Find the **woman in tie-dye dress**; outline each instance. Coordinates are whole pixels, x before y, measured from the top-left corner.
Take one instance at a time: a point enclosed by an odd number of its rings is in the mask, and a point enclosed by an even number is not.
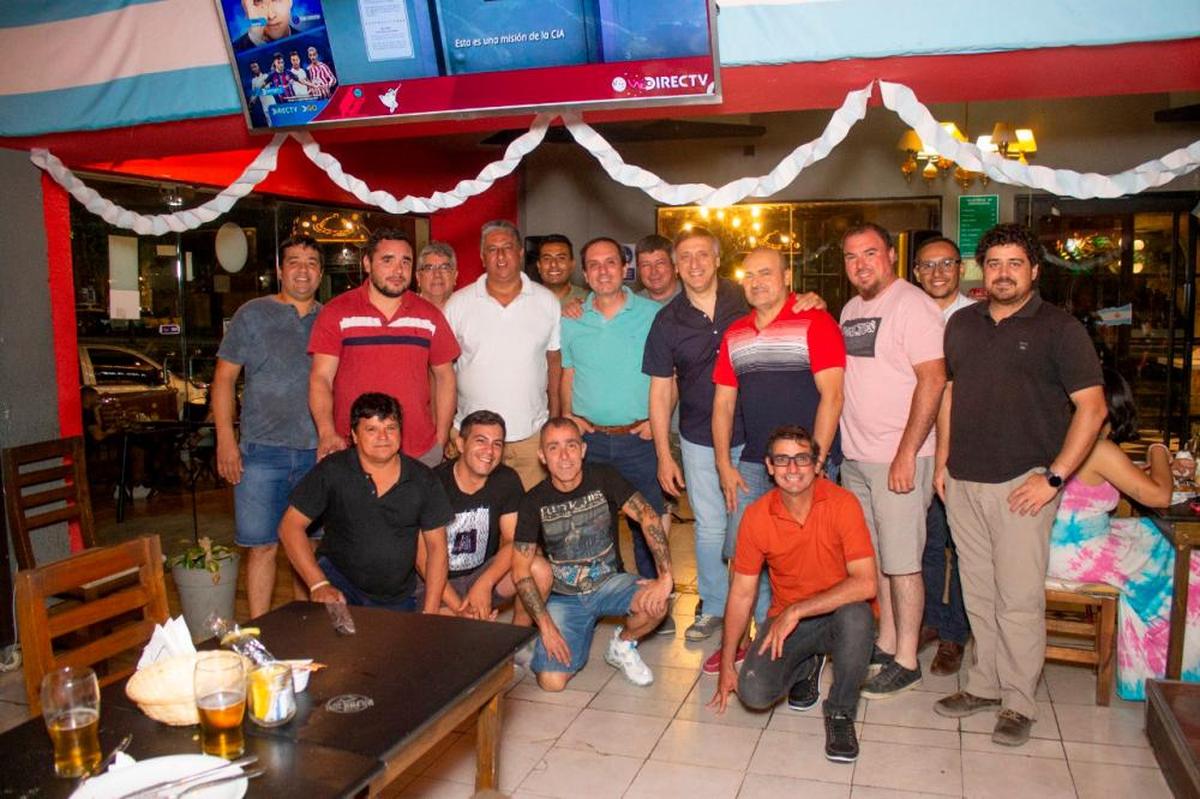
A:
[[[1109,518],[1123,493],[1145,506],[1162,507],[1169,504],[1173,484],[1169,452],[1162,444],[1152,444],[1148,452],[1149,474],[1131,462],[1117,444],[1136,435],[1136,413],[1128,383],[1116,371],[1105,369],[1105,389],[1110,416],[1090,456],[1067,483],[1051,534],[1048,573],[1049,577],[1084,582],[1103,582],[1120,589],[1117,655],[1118,695],[1127,700],[1144,700],[1144,680],[1162,677],[1165,672],[1174,561],[1174,551],[1165,537],[1145,518]],[[1200,682],[1200,557],[1192,556],[1183,679]]]

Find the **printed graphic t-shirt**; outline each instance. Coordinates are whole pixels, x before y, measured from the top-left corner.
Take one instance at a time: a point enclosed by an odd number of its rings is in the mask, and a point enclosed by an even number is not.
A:
[[[614,468],[598,464],[584,464],[581,483],[570,492],[560,492],[548,477],[528,492],[520,504],[515,541],[527,543],[540,543],[551,565],[554,579],[552,592],[569,595],[590,593],[623,568],[618,545],[617,526],[621,508],[636,491]]]
[[[460,489],[454,477],[454,461],[448,461],[435,468],[434,472],[442,484],[454,513],[454,518],[446,527],[447,540],[449,549],[449,577],[453,578],[472,574],[497,553],[500,545],[500,517],[517,511],[523,493],[523,487],[515,471],[502,464],[490,475],[481,489],[470,495]]]

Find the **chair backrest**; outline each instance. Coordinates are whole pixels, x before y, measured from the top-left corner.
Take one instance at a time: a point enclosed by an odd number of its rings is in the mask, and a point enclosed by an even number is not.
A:
[[[5,510],[19,569],[30,569],[37,566],[31,536],[34,532],[62,523],[77,522],[85,549],[95,546],[93,517],[87,478],[84,446],[82,437],[71,437],[6,448],[0,452],[3,475]]]
[[[146,536],[114,546],[90,549],[42,567],[19,571],[16,577],[18,629],[22,647],[26,688],[31,712],[40,713],[40,684],[45,673],[62,666],[92,666],[146,644],[156,624],[166,622],[168,613],[161,548],[158,536]],[[52,608],[47,605],[47,597],[58,596],[124,572],[136,572],[136,582],[117,582],[113,591],[91,599],[91,592],[82,592],[89,597],[81,601],[66,601]],[[110,664],[99,677],[103,686],[118,680],[133,672],[137,657],[135,652],[127,664]],[[55,647],[55,640],[71,634],[78,640]]]

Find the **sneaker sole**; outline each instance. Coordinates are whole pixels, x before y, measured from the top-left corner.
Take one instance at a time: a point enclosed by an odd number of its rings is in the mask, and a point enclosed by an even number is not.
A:
[[[640,687],[647,687],[653,683],[653,676],[647,682],[639,682],[630,677],[621,662],[611,657],[606,653],[604,659],[609,665],[619,670],[622,674],[630,683]]]
[[[825,754],[826,759],[833,762],[842,763],[853,763],[857,761],[858,755],[856,754],[852,756],[840,755],[834,755],[827,752]]]
[[[892,697],[914,689],[921,685],[922,679],[918,679],[900,688],[885,692],[877,692],[864,689],[860,690],[860,696],[869,699],[884,699]]]
[[[943,717],[950,718],[964,718],[984,712],[989,711],[998,712],[1001,704],[987,705],[980,706],[973,709],[961,711],[945,709],[942,705],[935,703],[933,707],[935,713]]]
[[[697,642],[705,640],[712,636],[717,631],[715,630],[704,632],[698,631],[694,632],[692,627],[689,627],[685,632],[684,636],[687,641]]]

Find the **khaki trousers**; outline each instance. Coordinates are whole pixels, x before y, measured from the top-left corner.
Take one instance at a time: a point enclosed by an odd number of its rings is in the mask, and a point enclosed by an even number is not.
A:
[[[538,456],[540,431],[525,439],[505,442],[503,463],[516,471],[526,492],[545,478],[547,473]]]
[[[1008,495],[1032,474],[1034,469],[1005,483],[991,484],[956,480],[946,476],[946,510],[958,550],[960,574],[966,610],[975,644],[973,661],[969,665],[965,690],[981,698],[1000,699],[1004,707],[1036,720],[1035,691],[1045,658],[1045,580],[1049,547],[1049,535],[1061,494],[1032,516],[1015,515],[1008,508]]]

